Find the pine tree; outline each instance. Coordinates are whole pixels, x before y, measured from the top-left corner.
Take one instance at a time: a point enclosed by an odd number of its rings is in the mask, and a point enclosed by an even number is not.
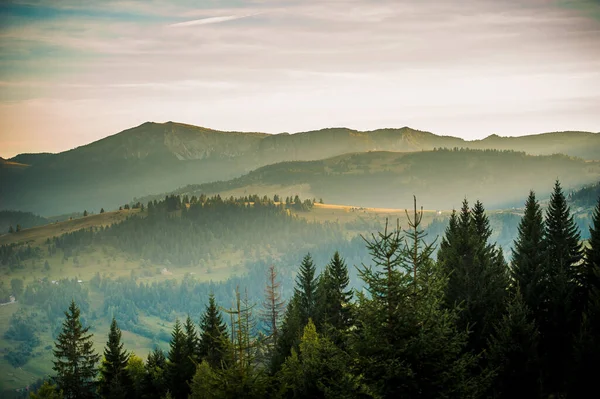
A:
[[[539,333],[520,292],[518,286],[508,305],[507,310],[502,319],[496,324],[494,333],[490,339],[488,360],[491,368],[495,369],[496,375],[493,382],[491,397],[498,398],[512,398],[519,397],[540,398],[541,378],[538,354]]]
[[[185,349],[183,365],[184,372],[184,376],[185,380],[189,382],[193,377],[195,373],[196,365],[198,361],[197,355],[198,351],[199,340],[198,335],[193,322],[188,314],[186,321],[184,325],[185,339]]]
[[[591,292],[594,290],[600,290],[600,278],[598,277],[600,274],[600,196],[597,202],[597,204],[592,216],[592,221],[589,229],[590,237],[588,241],[588,246],[585,250],[585,258],[583,270],[580,276],[581,290],[581,299],[586,309],[588,303],[589,303]]]
[[[101,208],[100,213],[101,214],[105,213],[105,212],[104,208]]]
[[[518,231],[518,236],[515,241],[512,253],[511,275],[514,282],[514,286],[521,292],[525,305],[530,309],[532,317],[538,316],[543,287],[542,275],[544,264],[543,238],[544,230],[544,225],[542,212],[533,191],[530,191],[529,195],[525,203],[524,215],[519,224]]]
[[[17,224],[16,229],[16,233],[19,233],[22,229],[20,224]]]
[[[336,250],[330,262],[326,267],[319,281],[319,305],[320,309],[319,314],[320,323],[332,334],[332,338],[335,343],[340,344],[339,335],[344,333],[351,327],[351,303],[353,295],[352,290],[348,289],[349,283],[349,279],[347,267],[344,261]]]
[[[30,393],[29,399],[63,399],[64,395],[62,391],[58,390],[56,386],[52,384],[48,381],[45,381],[39,389],[34,393]]]
[[[187,384],[185,371],[186,355],[186,336],[182,329],[179,320],[176,320],[172,334],[168,356],[167,369],[167,379],[168,389],[174,399],[186,399],[189,392],[189,387]]]
[[[116,320],[113,318],[110,326],[110,330],[107,343],[104,352],[104,357],[100,371],[101,377],[99,384],[99,392],[104,398],[125,399],[129,397],[131,393],[131,382],[129,375],[126,371],[127,364],[130,356],[123,348],[123,344],[121,340],[122,333],[117,324]]]
[[[198,361],[206,360],[211,367],[216,368],[226,367],[228,362],[228,337],[227,328],[217,307],[213,293],[209,298],[209,303],[201,320],[200,325],[201,330],[198,351]]]
[[[308,254],[303,258],[296,281],[295,293],[298,297],[299,303],[299,309],[303,326],[307,323],[309,318],[315,318],[316,314],[316,298],[317,278],[315,277],[316,269],[310,254]]]
[[[365,240],[373,260],[374,266],[363,266],[359,273],[365,284],[367,293],[359,293],[356,317],[356,329],[351,340],[353,349],[358,355],[358,364],[365,379],[377,397],[469,397],[484,386],[478,378],[472,378],[470,373],[476,364],[477,358],[465,350],[467,334],[456,329],[457,312],[454,308],[448,309],[443,306],[443,299],[447,278],[444,272],[431,258],[433,246],[424,243],[424,233],[419,227],[422,215],[415,207],[415,217],[409,221],[410,231],[403,233],[399,227],[389,233],[387,223],[385,230]],[[456,217],[449,229],[457,228]]]
[[[84,210],[83,215],[85,217],[89,216],[88,215],[88,214],[87,210]]]
[[[566,390],[566,377],[571,364],[571,352],[575,331],[579,323],[577,312],[578,305],[576,291],[579,264],[582,259],[581,248],[579,242],[579,234],[559,182],[557,181],[554,188],[546,214],[544,241],[544,253],[545,257],[543,277],[544,281],[544,291],[540,302],[542,303],[541,316],[538,321],[541,335],[540,347],[542,352],[544,368],[544,389],[549,393],[559,395]]]
[[[88,334],[89,327],[83,327],[80,321],[80,310],[73,300],[65,314],[62,331],[58,336],[55,344],[53,369],[56,373],[55,382],[58,389],[63,391],[65,399],[83,399],[95,397],[96,385],[95,379],[97,372],[96,365],[101,357],[93,351],[92,334]]]
[[[143,397],[146,399],[161,399],[166,393],[168,388],[167,377],[167,361],[164,353],[160,348],[156,348],[151,352],[149,353],[145,367],[145,376],[143,382]]]
[[[282,298],[281,291],[281,285],[277,278],[277,272],[274,266],[272,265],[268,268],[267,275],[267,284],[265,288],[265,297],[263,303],[262,317],[270,342],[274,343],[278,341],[278,336],[281,320],[280,320],[284,313],[285,307],[285,302]]]
[[[271,372],[274,373],[279,369],[285,360],[291,353],[292,348],[296,348],[298,346],[300,339],[300,335],[303,328],[300,312],[299,297],[295,293],[289,301],[284,314],[282,324],[276,345],[275,351],[271,360]]]
[[[10,225],[8,231],[9,234],[11,234],[15,232],[15,231],[12,225]]]

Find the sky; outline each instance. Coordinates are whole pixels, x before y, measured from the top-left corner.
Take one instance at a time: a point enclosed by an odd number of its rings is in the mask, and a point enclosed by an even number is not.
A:
[[[89,1],[74,0],[0,1],[0,156],[6,158],[25,152],[59,152],[79,146],[143,123],[174,121],[223,130],[271,132],[294,132],[341,126],[362,130],[404,126],[467,139],[483,138],[491,134],[510,136],[565,130],[600,131],[600,0],[331,0],[203,0],[197,1],[117,0]]]

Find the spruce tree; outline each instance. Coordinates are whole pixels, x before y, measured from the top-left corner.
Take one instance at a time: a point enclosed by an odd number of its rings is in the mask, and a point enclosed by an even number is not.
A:
[[[199,339],[194,323],[188,314],[184,325],[185,341],[185,350],[183,364],[184,376],[185,380],[189,382],[193,378],[198,360],[197,355],[198,351]]]
[[[14,226],[10,225],[8,231],[9,234],[11,234],[15,232],[13,227]]]
[[[543,288],[543,271],[545,258],[543,248],[544,225],[542,212],[533,191],[530,191],[529,195],[525,203],[524,215],[521,220],[518,227],[518,236],[515,241],[512,251],[511,275],[513,280],[514,288],[519,290],[525,304],[532,312],[531,316],[535,317],[539,314],[540,304]]]
[[[200,330],[201,330],[198,348],[198,360],[207,362],[211,367],[216,368],[226,367],[228,362],[228,337],[227,328],[217,307],[213,293],[209,297],[209,302],[200,323]]]
[[[125,399],[129,397],[131,393],[131,381],[126,369],[129,358],[129,354],[123,348],[123,344],[121,340],[122,333],[117,324],[116,320],[113,317],[110,327],[110,331],[108,337],[108,341],[104,350],[104,358],[100,370],[101,378],[99,382],[99,391],[103,398]]]
[[[353,295],[352,290],[348,289],[349,283],[349,279],[347,267],[344,261],[336,250],[330,262],[326,267],[319,281],[319,318],[326,331],[330,330],[331,337],[335,343],[339,344],[338,338],[340,334],[344,334],[351,326],[351,302]]]
[[[189,392],[189,386],[187,385],[185,369],[186,363],[186,337],[184,332],[181,327],[179,320],[176,320],[172,334],[168,356],[167,369],[167,377],[168,389],[174,399],[186,399]]]
[[[265,297],[263,301],[262,319],[265,324],[266,333],[268,334],[268,339],[271,345],[277,342],[278,338],[281,321],[285,308],[285,304],[281,294],[281,285],[277,278],[277,272],[274,266],[272,265],[268,268],[267,275],[267,283],[265,289]]]
[[[167,376],[167,360],[163,351],[159,348],[155,348],[152,352],[149,353],[145,367],[145,376],[143,382],[143,397],[146,399],[160,399],[165,395],[168,389]]]
[[[315,318],[316,314],[316,300],[317,278],[315,277],[316,269],[310,254],[308,254],[303,258],[296,281],[295,293],[298,297],[299,303],[298,303],[303,327],[307,323],[309,318]]]
[[[560,395],[566,391],[566,377],[571,366],[573,337],[579,323],[577,293],[576,289],[577,285],[579,264],[582,259],[581,247],[579,243],[579,234],[559,182],[556,181],[546,214],[544,241],[544,254],[545,258],[543,275],[544,283],[544,291],[540,302],[542,303],[541,316],[538,321],[541,335],[540,347],[542,352],[544,368],[544,389],[549,393]]]
[[[95,378],[97,374],[96,365],[101,357],[93,350],[92,334],[88,334],[89,327],[83,327],[80,320],[80,310],[73,300],[65,314],[65,319],[63,323],[63,328],[55,343],[53,369],[56,373],[55,382],[58,389],[63,391],[65,399],[81,399],[94,398],[96,393],[96,385]]]
[[[518,286],[508,304],[507,310],[503,317],[495,326],[495,330],[490,340],[488,358],[490,368],[494,369],[496,374],[491,389],[490,396],[496,398],[513,398],[517,397],[540,398],[541,379],[540,366],[538,354],[539,333],[528,308],[523,299]]]
[[[302,319],[300,312],[299,297],[295,293],[289,301],[284,314],[282,324],[274,353],[271,360],[271,372],[274,373],[278,370],[288,356],[290,355],[293,348],[297,348],[300,340],[300,335],[303,328]]]
[[[596,207],[592,215],[592,221],[589,229],[590,237],[588,241],[588,245],[585,250],[585,257],[583,270],[580,275],[581,291],[582,291],[581,298],[585,309],[590,299],[590,293],[594,290],[600,289],[600,278],[598,277],[600,274],[600,198],[599,196]]]

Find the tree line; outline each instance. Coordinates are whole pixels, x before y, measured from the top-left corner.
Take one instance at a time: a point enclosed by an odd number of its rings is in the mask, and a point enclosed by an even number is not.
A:
[[[345,260],[336,252],[320,275],[310,255],[304,256],[296,276],[293,296],[284,304],[276,271],[268,269],[264,303],[259,307],[248,300],[247,294],[236,288],[231,308],[219,307],[212,294],[197,326],[190,317],[174,324],[168,354],[157,349],[150,353],[145,362],[123,348],[117,322],[113,319],[103,357],[93,351],[87,327],[82,326],[79,307],[72,301],[55,345],[54,378],[31,397],[95,398],[267,398],[355,398],[442,397],[446,398],[583,397],[594,390],[594,379],[600,354],[600,200],[596,206],[588,244],[584,249],[561,187],[557,182],[544,216],[533,192],[528,196],[509,265],[499,248],[488,241],[491,231],[484,207],[478,200],[471,208],[466,200],[459,211],[452,214],[435,260],[433,243],[426,243],[421,225],[422,209],[407,214],[407,228],[387,224],[383,230],[362,238],[372,260],[358,268],[364,289],[351,290]],[[267,327],[256,328],[259,317]]]

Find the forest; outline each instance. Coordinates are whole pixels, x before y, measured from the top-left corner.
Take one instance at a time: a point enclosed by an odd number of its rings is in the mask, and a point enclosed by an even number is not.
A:
[[[392,221],[337,248],[317,246],[321,234],[337,234],[334,226],[316,228],[308,224],[294,233],[297,240],[314,239],[315,252],[299,254],[286,247],[297,266],[293,272],[274,266],[268,259],[248,273],[262,273],[263,284],[239,284],[256,280],[240,279],[201,285],[191,275],[179,283],[169,281],[147,284],[130,279],[107,280],[98,274],[90,283],[92,291],[101,290],[106,297],[103,316],[112,319],[101,354],[94,349],[89,324],[100,315],[88,314],[90,292],[75,281],[44,281],[22,288],[24,302],[47,305],[44,309],[53,329],[53,375],[38,386],[31,398],[398,398],[584,398],[595,389],[594,379],[600,359],[600,206],[598,196],[585,246],[562,187],[557,180],[545,210],[532,190],[525,202],[524,214],[518,223],[516,237],[509,254],[491,240],[493,232],[483,204],[465,199],[460,209],[452,212],[439,241],[429,239],[422,224],[423,212],[416,203],[402,223]],[[160,252],[145,248],[161,241],[174,245],[181,237],[161,226],[153,236],[145,236],[141,226],[162,223],[169,214],[160,209],[182,213],[175,226],[197,233],[189,219],[215,224],[203,209],[224,200],[219,198],[182,200],[175,197],[147,205],[147,218],[134,217],[108,228],[91,230],[47,241],[47,250],[70,248],[75,252],[97,240],[110,242],[147,257],[161,257]],[[173,329],[154,338],[169,343],[166,351],[157,344],[144,360],[124,346],[122,331],[136,326],[136,315],[141,311],[174,321]],[[7,334],[23,338],[23,352],[34,351],[37,331],[46,327],[31,314],[15,313]],[[228,201],[227,210],[233,220],[248,211],[260,220],[262,207],[280,207],[271,217],[287,219],[286,208],[266,199],[248,207],[247,201]],[[224,228],[216,239],[205,235],[199,240],[215,246],[230,233]],[[256,233],[284,248],[276,236],[257,228]],[[191,260],[175,252],[171,262],[187,263]],[[291,285],[291,296],[283,295],[286,284]]]

